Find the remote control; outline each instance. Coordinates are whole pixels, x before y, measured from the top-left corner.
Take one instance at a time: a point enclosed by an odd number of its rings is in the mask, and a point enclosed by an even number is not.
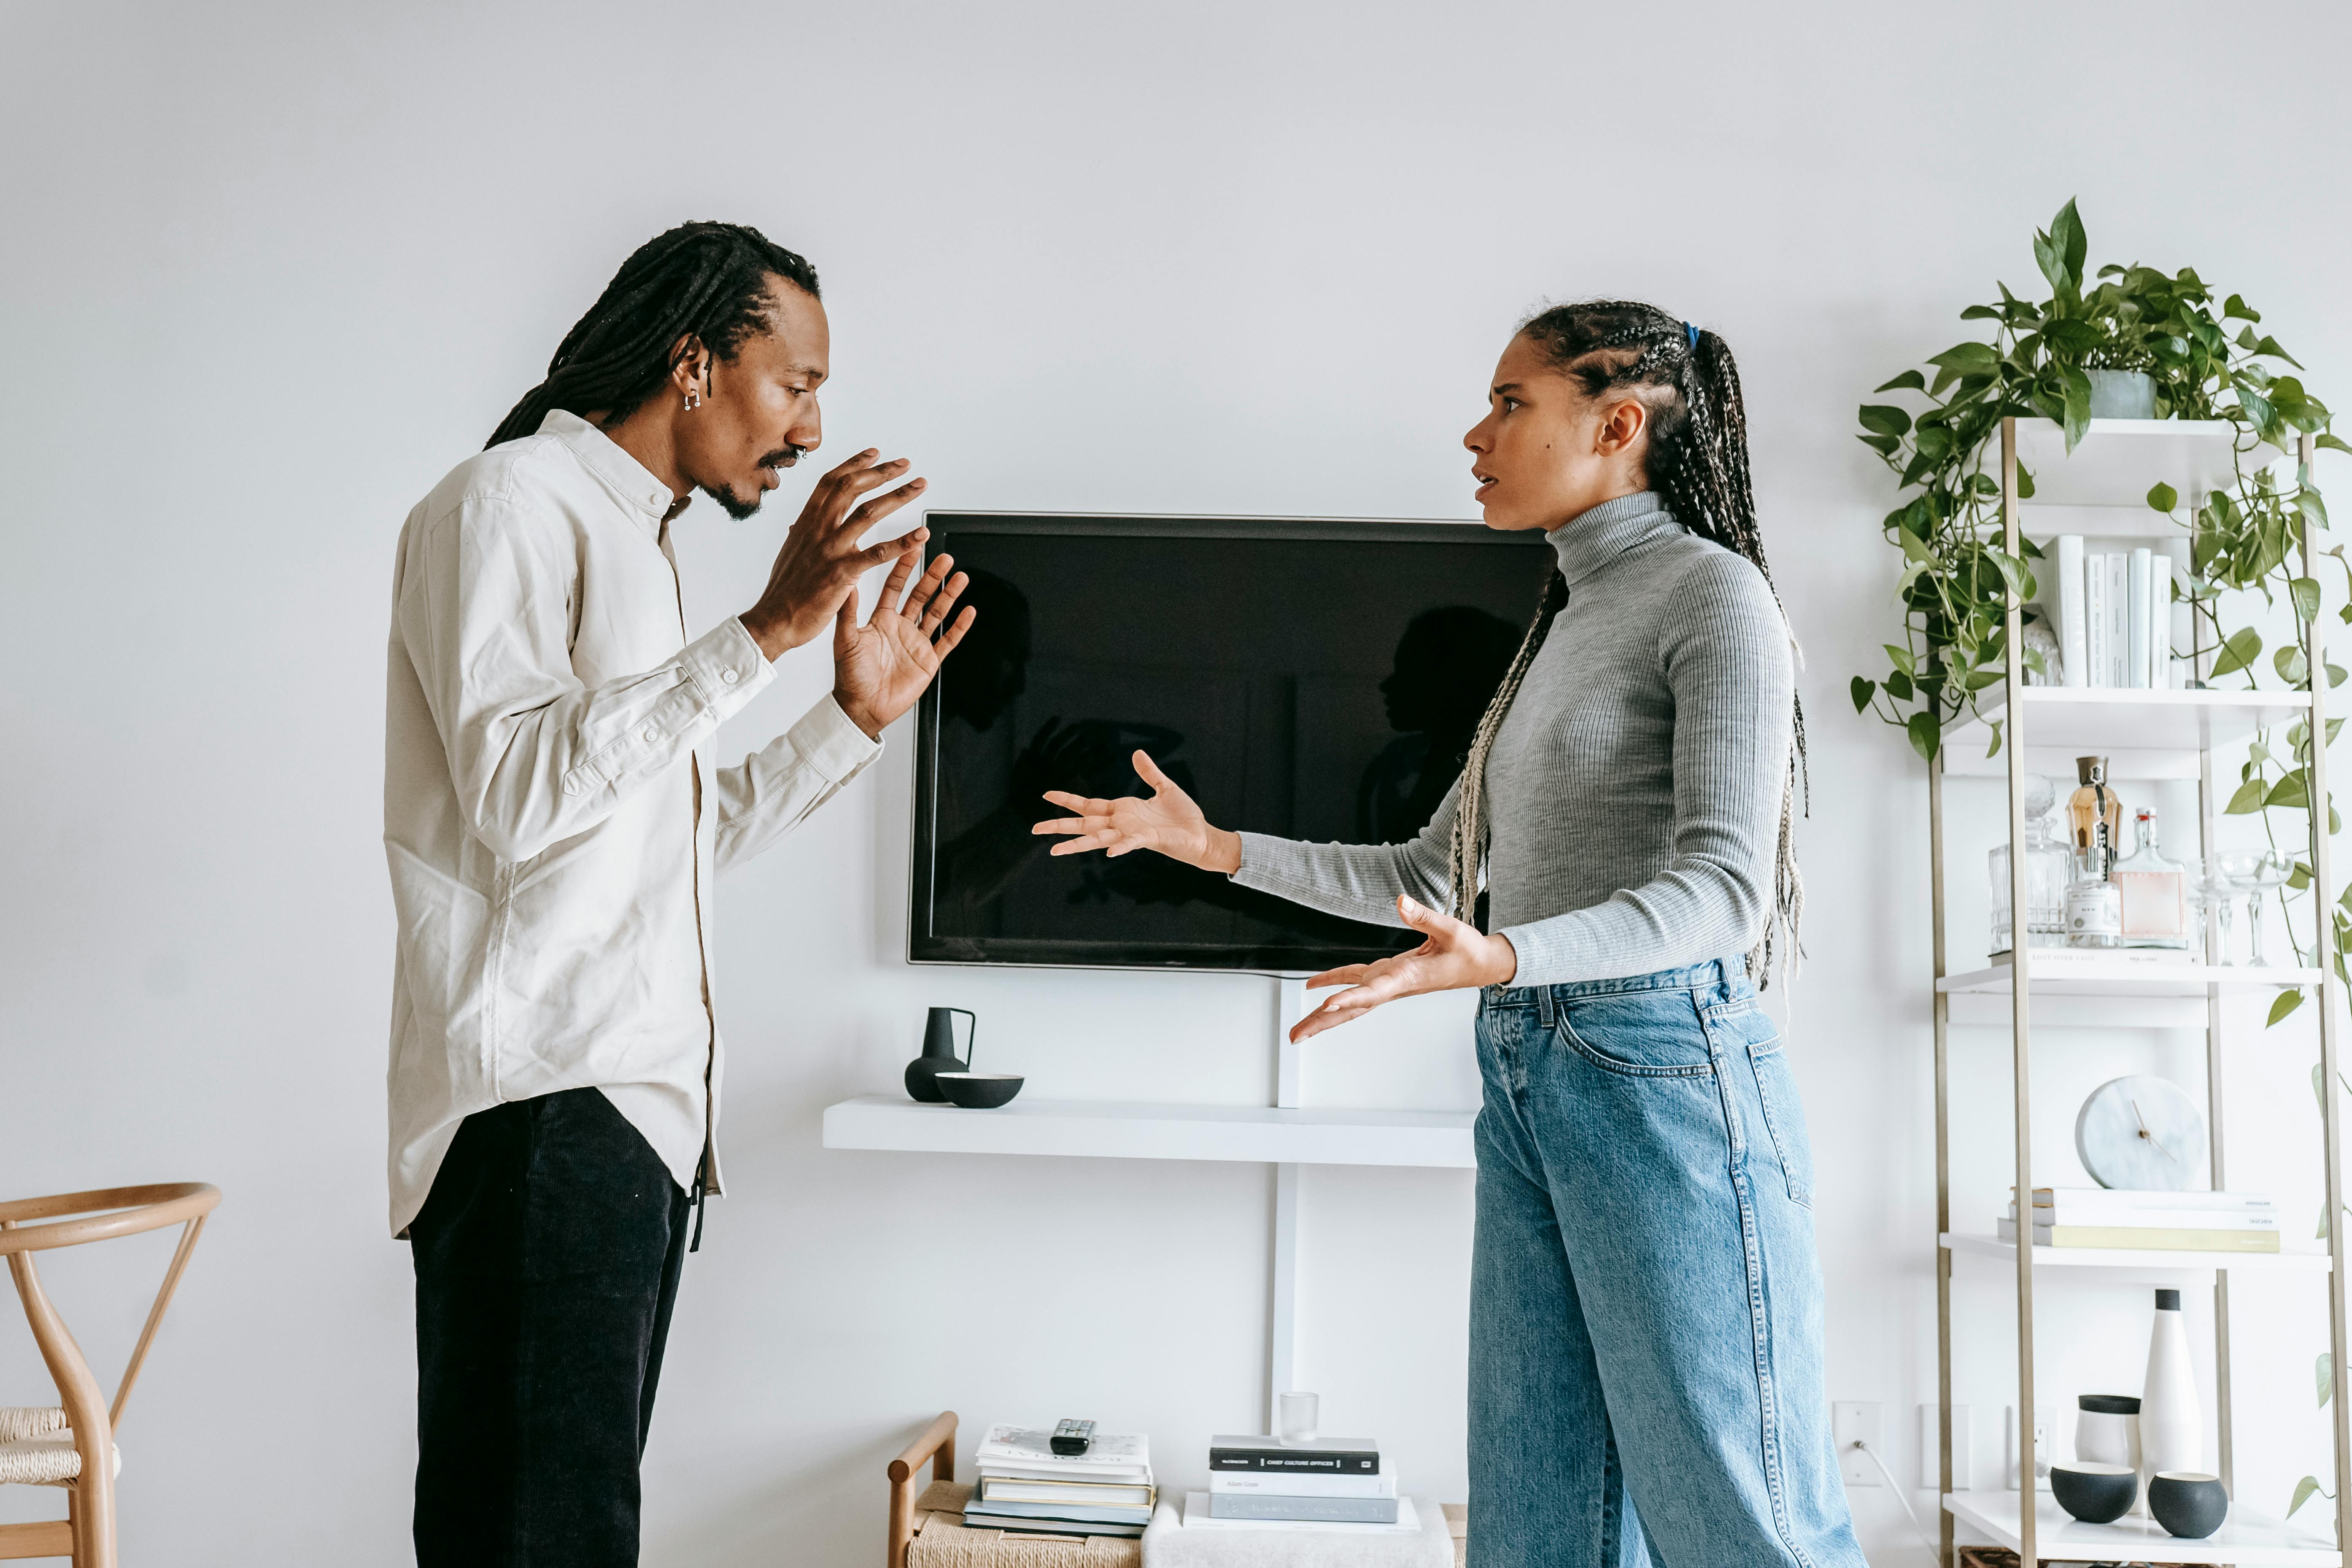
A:
[[[1092,1420],[1062,1419],[1055,1427],[1050,1437],[1050,1447],[1053,1453],[1063,1456],[1080,1456],[1088,1452],[1096,1425]]]

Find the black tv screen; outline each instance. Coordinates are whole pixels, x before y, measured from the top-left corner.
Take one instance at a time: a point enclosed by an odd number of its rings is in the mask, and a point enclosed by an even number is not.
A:
[[[1051,857],[1031,825],[1058,812],[1040,798],[1048,788],[1106,798],[1145,791],[1129,758],[1142,747],[1223,827],[1314,841],[1402,842],[1425,827],[1459,772],[1474,731],[1534,612],[1554,559],[1539,533],[1500,534],[1472,524],[988,514],[931,511],[931,550],[952,553],[979,619],[920,704],[908,956],[922,962],[1303,971],[1379,958],[1412,945],[1407,931],[1325,915],[1149,852]]]

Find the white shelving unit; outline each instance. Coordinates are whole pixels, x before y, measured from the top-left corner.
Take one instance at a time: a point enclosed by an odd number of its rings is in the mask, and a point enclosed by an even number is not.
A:
[[[1300,1054],[1286,1030],[1306,1010],[1305,977],[1276,977],[1271,1038],[1272,1103],[1263,1107],[1014,1099],[1008,1106],[984,1111],[921,1104],[893,1095],[865,1095],[827,1106],[823,1115],[823,1145],[832,1149],[1002,1155],[1230,1161],[1266,1164],[1273,1174],[1273,1218],[1269,1245],[1265,1430],[1275,1430],[1276,1397],[1295,1386],[1300,1171],[1307,1165],[1474,1169],[1473,1112],[1313,1110],[1300,1107]]]
[[[996,1112],[915,1103],[900,1097],[870,1094],[829,1106],[824,1114],[824,1145],[829,1148],[982,1154],[1468,1168],[1475,1166],[1470,1131],[1475,1113],[1362,1111],[1018,1100]]]
[[[2205,1034],[2210,1179],[2225,1186],[2223,1092],[2230,1064],[2221,999],[2234,991],[2317,987],[2323,1082],[2337,1075],[2337,982],[2330,970],[2218,964],[2166,962],[2143,955],[2024,949],[2005,961],[1956,975],[1946,965],[1944,791],[1948,776],[2006,780],[2012,909],[2027,909],[2023,776],[2031,770],[2069,780],[2077,755],[2108,755],[2112,779],[2195,780],[2200,796],[2200,860],[2212,843],[2218,810],[2212,750],[2300,717],[2324,735],[2327,691],[2111,690],[2025,685],[2018,601],[2008,607],[2006,682],[1979,697],[1983,714],[1949,726],[1929,770],[1937,1207],[1937,1288],[1943,1561],[1952,1562],[1958,1528],[1989,1538],[2032,1563],[2042,1560],[2338,1565],[2333,1540],[2233,1503],[2228,1523],[2205,1542],[2178,1541],[2146,1521],[2084,1526],[2041,1498],[2032,1512],[2021,1511],[2025,1491],[1952,1490],[1952,1279],[1956,1256],[1981,1260],[2015,1278],[2019,1410],[2035,1409],[2034,1294],[2038,1281],[2116,1280],[2120,1274],[2210,1278],[2213,1293],[2221,1474],[2234,1494],[2229,1281],[2237,1272],[2325,1273],[2337,1383],[2334,1402],[2337,1531],[2352,1539],[2352,1417],[2347,1417],[2345,1227],[2333,1227],[2326,1253],[2229,1254],[2026,1247],[1951,1228],[1950,1026],[2006,1023],[2011,1030],[2015,1189],[2032,1191],[2031,1053],[2035,1025],[2201,1029]],[[2162,537],[2171,526],[2143,504],[2147,490],[2160,479],[2189,505],[2234,478],[2233,426],[2221,422],[2096,421],[2071,455],[2055,423],[2012,418],[2002,423],[2002,543],[2014,555],[2021,539],[2073,531],[2107,538]],[[2344,1202],[2336,1095],[2322,1097],[2327,1214]],[[2327,833],[2315,831],[2307,855],[2320,886],[2332,888]],[[2315,749],[2310,768],[2313,797],[2328,799],[2325,747]],[[2031,466],[2037,494],[2030,504],[2019,496],[2019,463]],[[2030,1474],[2036,1460],[2029,1423],[2018,1469]],[[2305,651],[2314,669],[2323,665],[2316,626]],[[2304,539],[2303,572],[2313,572],[2313,541]],[[1988,758],[1995,721],[2006,744]],[[2284,455],[2265,451],[2249,465]]]
[[[2038,1499],[2032,1545],[2026,1545],[2021,1527],[2021,1492],[1949,1492],[1941,1499],[1946,1513],[2011,1552],[2068,1562],[2219,1563],[2248,1568],[2336,1568],[2342,1559],[2333,1542],[2294,1524],[2233,1503],[2228,1520],[2214,1535],[2196,1542],[2175,1538],[2152,1521],[2125,1519],[2107,1524],[2087,1524],[2070,1518],[2046,1497]]]

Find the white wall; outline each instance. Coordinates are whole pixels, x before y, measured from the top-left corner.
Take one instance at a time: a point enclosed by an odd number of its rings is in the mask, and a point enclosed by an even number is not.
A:
[[[1843,687],[1889,634],[1888,478],[1849,432],[1869,387],[1958,337],[1961,304],[2034,279],[2028,233],[2079,194],[2095,257],[2189,264],[2249,297],[2339,400],[2352,338],[2337,289],[2347,239],[2344,14],[2288,5],[2229,32],[2212,7],[1397,5],[59,6],[0,5],[0,1194],[193,1176],[228,1194],[126,1426],[122,1515],[131,1560],[199,1564],[404,1562],[413,1389],[406,1254],[383,1234],[382,1080],[390,934],[376,811],[387,568],[405,508],[483,438],[629,247],[689,216],[749,220],[814,258],[836,330],[830,441],[914,455],[941,507],[1465,516],[1464,430],[1512,320],[1544,297],[1645,296],[1723,331],[1745,368],[1767,537],[1810,658],[1811,921],[1793,1046],[1819,1148],[1833,1397],[1882,1399],[1906,1473],[1913,1404],[1934,1396],[1923,774],[1898,736],[1853,716]],[[992,1065],[1025,1068],[1038,1093],[1250,1100],[1263,1092],[1266,983],[1242,977],[917,971],[900,962],[908,758],[902,743],[849,798],[722,893],[730,1196],[688,1276],[648,1468],[648,1562],[866,1563],[878,1549],[883,1459],[943,1406],[972,1421],[1081,1414],[1153,1433],[1168,1480],[1198,1479],[1204,1438],[1256,1413],[1268,1178],[1256,1168],[889,1156],[819,1149],[820,1107],[894,1082],[930,1002],[980,1009]],[[1325,1392],[1328,1425],[1380,1432],[1416,1489],[1462,1496],[1465,1175],[1317,1170],[1307,1179],[1303,1380]],[[1324,1103],[1469,1105],[1465,1008],[1438,999],[1317,1042],[1309,1090]],[[695,620],[705,624],[749,601],[799,486],[748,526],[697,507],[680,534]],[[2252,1500],[2271,1507],[2325,1452],[2303,1372],[2321,1328],[2305,1302]],[[155,1238],[124,1265],[77,1258],[51,1272],[102,1362],[126,1349]],[[2052,1398],[2137,1375],[2137,1297],[2084,1311],[2079,1376],[2045,1338]],[[729,735],[750,750],[823,688],[812,652]],[[0,1312],[0,1400],[42,1398],[39,1368]],[[1856,1498],[1874,1555],[1916,1559],[1883,1490]],[[1969,1294],[1969,1330],[1999,1354],[2005,1294]],[[2286,1097],[2247,1130],[2305,1139],[2310,1103]],[[1997,1457],[2002,1371],[1969,1385]],[[2288,1092],[2312,1058],[2303,1037],[2264,1044]]]

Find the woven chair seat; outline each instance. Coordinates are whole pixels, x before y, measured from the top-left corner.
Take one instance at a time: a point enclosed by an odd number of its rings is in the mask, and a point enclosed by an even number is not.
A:
[[[61,1407],[0,1406],[0,1484],[66,1485],[80,1476],[82,1460]],[[114,1471],[119,1476],[121,1462],[119,1446],[114,1450]]]

